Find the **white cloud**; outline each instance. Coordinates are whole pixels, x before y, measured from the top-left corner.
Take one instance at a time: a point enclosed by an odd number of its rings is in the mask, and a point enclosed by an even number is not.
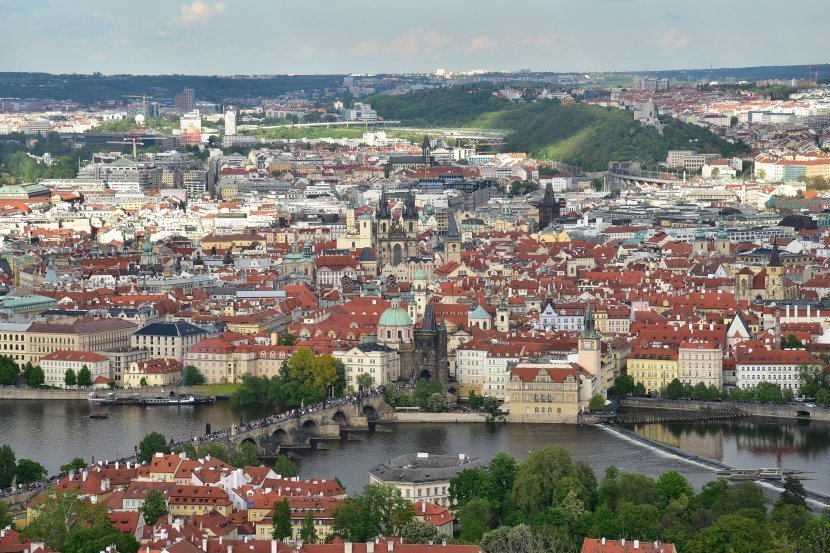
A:
[[[551,33],[540,33],[533,38],[533,44],[541,48],[553,48],[556,44],[557,38],[555,34]]]
[[[92,13],[92,17],[95,19],[105,23],[111,23],[115,21],[115,19],[112,15],[102,12],[98,10],[94,10]]]
[[[465,50],[466,52],[471,53],[479,52],[485,50],[492,48],[498,45],[500,42],[487,36],[478,36],[472,38]]]
[[[180,16],[175,20],[182,25],[189,26],[206,23],[215,17],[224,13],[227,5],[223,2],[208,3],[204,0],[193,0],[192,4],[182,4],[180,7]]]
[[[685,47],[689,44],[690,40],[689,36],[686,34],[681,32],[674,28],[670,28],[660,37],[660,46],[663,48],[676,49],[680,49]]]
[[[377,40],[366,40],[368,41],[363,41],[356,44],[349,50],[350,53],[356,55],[363,55],[380,53],[383,48],[383,46],[381,42]]]
[[[429,30],[422,27],[407,30],[404,34],[393,40],[390,45],[391,49],[396,53],[403,56],[415,56],[425,52],[433,51],[442,48],[447,45],[448,41],[443,35],[435,31]]]

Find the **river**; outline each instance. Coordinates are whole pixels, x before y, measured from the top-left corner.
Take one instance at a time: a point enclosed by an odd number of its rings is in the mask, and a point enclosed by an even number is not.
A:
[[[614,465],[624,471],[638,471],[654,476],[668,470],[679,470],[697,488],[716,476],[711,470],[670,456],[621,437],[602,427],[564,425],[399,423],[388,425],[392,432],[357,433],[361,441],[345,440],[328,444],[331,449],[314,451],[297,450],[303,457],[298,463],[301,476],[338,476],[351,493],[368,484],[368,470],[379,462],[402,453],[423,452],[452,454],[463,453],[488,458],[501,450],[523,459],[531,450],[550,445],[560,445],[569,449],[576,460],[584,461],[594,468],[599,479],[607,465]],[[10,444],[18,458],[32,458],[44,464],[51,474],[74,457],[109,459],[132,454],[135,446],[147,432],[157,431],[178,441],[204,432],[207,423],[215,429],[265,414],[262,407],[234,408],[228,401],[209,406],[153,407],[108,406],[108,420],[91,420],[88,415],[95,407],[81,401],[18,401],[0,400],[0,444]],[[736,467],[753,468],[782,465],[812,472],[814,479],[805,483],[807,487],[823,493],[830,493],[830,424],[754,418],[703,424],[661,424],[639,425],[631,428],[642,435]]]

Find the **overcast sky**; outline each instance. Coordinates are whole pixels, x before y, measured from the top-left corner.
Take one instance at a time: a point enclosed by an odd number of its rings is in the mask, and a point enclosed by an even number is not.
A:
[[[223,0],[0,0],[0,71],[44,71],[57,73],[234,74],[395,72],[477,69],[507,70],[525,68],[542,71],[610,71],[830,63],[830,0],[523,0]]]

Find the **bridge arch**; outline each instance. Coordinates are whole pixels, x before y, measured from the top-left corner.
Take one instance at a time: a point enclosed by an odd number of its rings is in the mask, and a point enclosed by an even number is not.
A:
[[[290,436],[286,430],[282,428],[278,428],[277,430],[273,432],[272,437],[276,440],[278,444],[283,445],[287,444],[291,442]]]
[[[368,404],[363,407],[362,412],[365,417],[370,420],[373,420],[377,418],[377,412],[374,406]]]
[[[798,410],[796,413],[796,417],[799,418],[804,418],[808,419],[811,417],[811,413],[809,411],[803,410]]]
[[[341,426],[346,425],[348,422],[347,418],[345,414],[342,410],[337,410],[332,416],[332,421],[337,424]]]
[[[302,424],[301,428],[304,435],[308,437],[312,437],[318,435],[320,432],[320,427],[314,419],[308,419]]]
[[[245,439],[241,441],[240,445],[246,445],[244,444],[252,445],[256,447],[258,445],[254,439],[250,437],[246,437]]]

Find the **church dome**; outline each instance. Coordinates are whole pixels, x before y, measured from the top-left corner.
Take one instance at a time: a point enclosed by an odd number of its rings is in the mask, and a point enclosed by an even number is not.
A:
[[[468,315],[468,320],[482,320],[489,319],[490,317],[489,313],[479,305]]]
[[[413,325],[410,317],[406,310],[402,309],[397,302],[393,302],[392,306],[384,311],[381,315],[378,325],[381,327],[407,327]]]
[[[413,278],[413,280],[425,280],[428,278],[424,269],[419,267],[414,273]]]

